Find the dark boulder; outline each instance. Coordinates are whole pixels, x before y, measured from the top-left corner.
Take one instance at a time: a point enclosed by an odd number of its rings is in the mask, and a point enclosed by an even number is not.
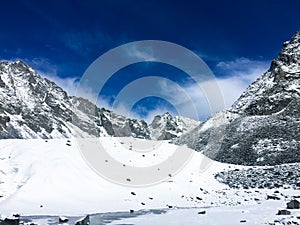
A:
[[[277,216],[278,215],[289,215],[292,213],[290,211],[286,210],[278,210]]]
[[[280,200],[280,198],[276,196],[267,195],[267,200]]]
[[[287,203],[287,209],[299,209],[300,207],[300,202],[297,200],[291,200],[291,201]]]
[[[66,217],[61,216],[60,218],[59,216],[59,223],[65,223],[69,221],[70,220]]]
[[[5,218],[4,220],[0,220],[0,225],[19,225],[20,221],[19,217],[14,217],[10,218]]]
[[[90,221],[89,216],[88,215],[80,219],[75,222],[75,225],[89,225]]]

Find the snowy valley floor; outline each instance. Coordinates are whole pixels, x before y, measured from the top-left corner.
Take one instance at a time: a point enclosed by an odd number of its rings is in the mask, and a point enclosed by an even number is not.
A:
[[[157,170],[157,176],[164,172],[166,179],[160,183],[143,187],[134,187],[116,184],[103,178],[87,165],[78,147],[78,142],[74,139],[68,140],[64,139],[48,140],[35,139],[37,140],[0,140],[0,215],[7,216],[18,213],[24,216],[61,216],[75,217],[87,214],[98,214],[91,217],[91,224],[216,224],[220,225],[249,224],[290,224],[286,221],[294,221],[294,224],[300,224],[300,209],[291,209],[291,215],[286,216],[276,215],[279,209],[285,209],[288,201],[299,196],[300,191],[286,185],[276,188],[268,189],[263,187],[231,188],[218,180],[231,178],[232,174],[226,175],[226,171],[242,171],[251,167],[239,166],[219,163],[208,159],[200,153],[195,152],[183,168],[176,174],[168,175],[169,171]],[[170,157],[178,147],[163,141],[158,142],[125,138],[100,138],[101,144],[113,158],[128,166],[152,166],[165,161],[173,163]],[[47,219],[41,219],[44,217],[33,217],[41,224],[47,223]],[[278,200],[267,199],[267,195],[278,197]],[[111,163],[104,158],[101,163]],[[90,138],[90,142],[99,141]],[[215,174],[222,174],[216,179]],[[145,146],[141,152],[140,146]],[[184,151],[193,151],[186,148]],[[203,165],[208,165],[203,169]]]

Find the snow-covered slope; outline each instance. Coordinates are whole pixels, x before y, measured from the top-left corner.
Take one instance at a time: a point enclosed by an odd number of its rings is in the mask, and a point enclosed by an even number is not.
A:
[[[186,133],[192,130],[200,124],[200,122],[184,117],[176,116],[174,117],[168,113],[164,113],[166,114],[155,116],[152,122],[149,126],[150,134],[152,139],[157,140],[167,140],[179,137],[184,133]]]
[[[1,147],[0,152],[0,207],[2,216],[18,213],[22,215],[54,215],[77,216],[89,213],[114,212],[137,210],[157,209],[172,210],[166,214],[167,218],[183,213],[187,210],[190,214],[191,222],[198,218],[206,218],[203,223],[209,221],[220,224],[237,224],[241,219],[246,219],[254,224],[260,224],[276,218],[277,209],[284,208],[287,201],[298,195],[296,190],[290,190],[286,184],[284,188],[272,189],[239,189],[231,188],[215,179],[216,174],[226,174],[228,170],[238,172],[249,167],[231,165],[212,161],[201,154],[185,147],[180,150],[194,152],[193,156],[182,169],[166,178],[160,183],[143,187],[136,187],[120,185],[109,181],[98,175],[90,168],[82,157],[76,139],[52,139],[48,140],[36,139],[0,140]],[[102,146],[106,148],[108,153],[126,165],[139,166],[156,165],[166,159],[171,166],[175,162],[167,159],[179,147],[163,141],[156,141],[143,140],[143,146],[155,144],[156,148],[146,152],[134,151],[130,148],[129,144],[135,148],[141,140],[132,138],[120,138],[104,137],[100,139]],[[274,196],[274,190],[279,191],[276,195],[281,200],[266,200],[268,195]],[[175,224],[181,224],[188,219],[176,217],[176,220],[170,220]],[[167,174],[169,171],[157,170],[157,174]],[[164,216],[157,215],[159,221],[164,221]],[[227,215],[228,220],[220,220],[223,215]],[[257,214],[264,206],[268,209]],[[177,208],[187,207],[184,212]],[[97,141],[99,139],[87,139],[91,142]],[[206,211],[205,215],[197,214],[202,211]],[[292,215],[296,216],[300,214],[293,211]],[[111,164],[103,159],[102,163]],[[237,216],[230,220],[228,216]],[[261,218],[258,223],[257,217]],[[246,211],[244,216],[242,211]],[[153,220],[157,217],[153,215]]]
[[[300,115],[299,111],[300,107],[300,31],[297,31],[290,41],[284,43],[283,47],[277,59],[272,62],[270,69],[252,84],[248,88],[234,104],[230,109],[219,113],[200,125],[195,132],[191,132],[184,135],[176,142],[180,144],[185,143],[192,148],[203,152],[208,156],[222,162],[249,165],[273,165],[291,162],[300,162],[300,156],[299,152],[300,144]],[[219,143],[218,145],[210,146],[210,138],[214,132],[220,132],[217,136],[219,140],[212,139]]]
[[[0,140],[1,147],[0,156],[1,179],[0,190],[1,200],[0,207],[3,214],[15,213],[40,215],[59,214],[69,215],[113,211],[126,211],[130,209],[157,208],[165,208],[169,205],[176,206],[188,206],[205,205],[206,203],[195,200],[196,195],[204,199],[218,202],[217,198],[210,194],[206,194],[198,188],[210,189],[227,187],[213,179],[212,173],[225,167],[218,163],[203,173],[198,172],[198,165],[204,156],[198,153],[184,170],[174,177],[169,177],[159,185],[142,188],[127,187],[112,183],[97,175],[86,163],[82,157],[75,139],[51,139],[47,141],[39,139],[29,139],[25,140]],[[110,153],[127,165],[137,165],[156,164],[165,159],[178,147],[162,141],[158,142],[157,149],[148,153],[131,151],[126,143],[136,146],[137,140],[132,138],[115,138],[107,137],[101,139],[101,143]],[[168,173],[161,170],[156,173]],[[152,148],[153,143],[149,140],[149,144]],[[213,182],[203,182],[208,179]],[[145,202],[145,207],[140,203]],[[89,140],[93,142],[94,138]]]
[[[30,67],[21,61],[16,62],[0,62],[0,138],[55,138],[78,137],[129,136],[147,139],[151,139],[148,124],[142,120],[130,119],[110,111],[103,108],[99,108],[89,101],[79,97],[70,97],[63,89],[47,79],[43,78]],[[180,123],[180,130],[185,132],[188,128],[184,127],[185,123]]]

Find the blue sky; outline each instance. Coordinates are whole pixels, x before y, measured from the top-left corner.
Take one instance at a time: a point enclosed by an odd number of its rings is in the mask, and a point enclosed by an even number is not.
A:
[[[5,60],[21,59],[45,76],[55,81],[66,89],[70,94],[74,94],[78,81],[90,64],[105,52],[120,45],[135,41],[146,40],[161,40],[175,43],[183,46],[193,51],[205,61],[216,76],[223,94],[226,107],[230,106],[246,87],[267,69],[272,59],[276,58],[284,41],[288,40],[294,32],[300,29],[300,1],[295,0],[237,1],[218,1],[214,0],[206,1],[160,0],[144,1],[122,0],[92,1],[60,0],[48,1],[18,0],[2,2],[0,10],[0,59]],[[127,84],[142,76],[155,74],[169,78],[180,83],[185,76],[182,72],[168,66],[155,63],[139,63],[122,69],[112,77],[101,92],[100,104],[105,107],[110,107],[119,91]],[[167,110],[176,113],[178,105],[171,105],[166,99],[156,98],[145,98],[136,104],[133,109],[126,108],[126,102],[122,107],[114,109],[120,113],[125,114],[131,110],[131,116],[148,119],[157,113],[161,113]],[[192,85],[183,84],[193,98],[200,99],[197,107],[201,112],[200,119],[204,119],[211,114],[202,94],[196,93]],[[175,90],[169,94],[179,99]],[[162,87],[158,92],[165,92]],[[174,90],[169,85],[167,89]]]

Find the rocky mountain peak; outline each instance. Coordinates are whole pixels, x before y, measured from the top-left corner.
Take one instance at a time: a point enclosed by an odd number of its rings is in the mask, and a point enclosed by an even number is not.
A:
[[[153,138],[153,139],[160,140],[167,140],[179,137],[180,136],[188,131],[193,129],[200,124],[199,123],[199,122],[184,117],[178,116],[173,117],[169,112],[167,112],[162,115],[159,115],[155,116],[152,122],[149,126],[150,131]]]
[[[232,112],[249,115],[269,115],[280,111],[286,107],[289,103],[300,96],[300,32],[298,31],[292,38],[290,41],[285,42],[281,51],[277,59],[273,60],[269,70],[248,87],[247,89],[234,104],[231,109]]]
[[[32,68],[20,60],[15,62],[0,62],[0,138],[53,138],[76,137],[122,136],[126,137],[130,136],[140,138],[151,139],[149,126],[145,121],[127,118],[110,111],[103,108],[99,108],[94,104],[88,100],[80,97],[70,96],[60,87],[50,80],[43,78]],[[164,114],[165,120],[171,120],[172,116],[169,114]],[[187,131],[187,126],[183,128]],[[174,126],[172,129],[178,129]]]
[[[281,80],[282,79],[289,79],[293,78],[293,75],[298,76],[300,72],[300,30],[293,35],[293,36],[290,41],[288,41],[284,42],[282,49],[277,59],[273,60],[271,65],[269,71],[273,72],[274,76],[274,81],[276,82]]]
[[[300,31],[299,31],[294,34],[290,41],[288,41],[284,42],[283,47],[276,61],[281,68],[283,72],[288,73],[299,73],[300,71]],[[272,70],[272,65],[271,68]]]
[[[274,165],[295,162],[300,162],[300,156],[299,152],[300,144],[300,128],[299,124],[300,120],[300,99],[300,32],[298,31],[289,41],[284,43],[281,51],[277,58],[273,60],[269,70],[251,84],[230,109],[219,113],[209,119],[191,132],[181,136],[177,143],[186,144],[190,147],[202,152],[207,156],[221,162],[248,165]],[[218,148],[210,147],[211,134],[216,131],[222,131],[221,138],[217,147]]]

